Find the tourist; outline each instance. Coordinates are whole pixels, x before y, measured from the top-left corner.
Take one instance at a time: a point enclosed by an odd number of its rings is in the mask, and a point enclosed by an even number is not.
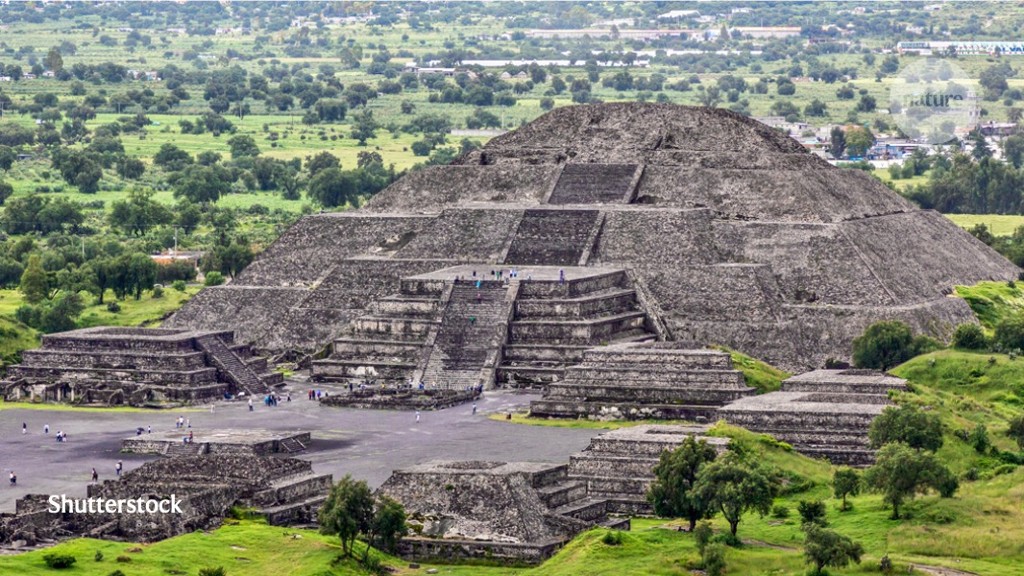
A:
[[[23,435],[27,434],[27,423],[23,422],[22,433]]]
[[[564,269],[560,269],[559,272],[559,283],[564,285],[565,281],[565,274]]]
[[[149,426],[147,426],[147,433],[150,434],[152,433],[152,429],[151,425]]]
[[[477,411],[477,405],[478,404],[474,403],[472,405],[472,414],[475,415]]]
[[[44,434],[47,435],[49,434],[49,428],[50,428],[48,424],[45,424],[44,427]]]
[[[475,316],[471,316],[469,317],[470,325],[473,326],[474,326],[476,321],[476,317]]]
[[[95,467],[93,467],[91,471],[91,482],[95,483],[98,482],[98,473]]]
[[[193,438],[193,433],[190,429],[188,437],[188,442],[189,444],[193,443],[194,437]]]
[[[9,482],[12,487],[16,486],[17,478],[15,472],[12,470],[9,475]]]
[[[121,460],[119,460],[116,465],[116,475],[120,478],[121,474],[123,468],[123,464]]]
[[[416,409],[415,416],[416,422],[419,423],[420,421],[420,412],[417,410]]]
[[[251,413],[254,410],[253,403],[251,398],[249,398],[248,401],[248,409]]]
[[[191,423],[190,419],[188,419],[186,420],[187,424],[187,428],[191,428]]]

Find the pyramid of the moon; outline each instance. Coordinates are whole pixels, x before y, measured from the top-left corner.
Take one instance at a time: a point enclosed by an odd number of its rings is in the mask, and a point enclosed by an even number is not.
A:
[[[313,366],[314,377],[409,379],[448,386],[498,382],[525,383],[558,379],[564,366],[579,362],[588,346],[656,340],[726,345],[792,370],[821,367],[827,358],[848,359],[853,338],[875,320],[900,318],[918,331],[943,338],[959,323],[976,321],[966,302],[950,295],[954,285],[1017,278],[1018,268],[937,213],[919,209],[860,170],[836,168],[804,150],[797,142],[755,121],[724,110],[658,104],[620,103],[559,108],[449,164],[411,172],[355,211],[307,216],[294,225],[229,285],[204,289],[168,322],[169,327],[235,331],[238,339],[267,351],[327,351]]]

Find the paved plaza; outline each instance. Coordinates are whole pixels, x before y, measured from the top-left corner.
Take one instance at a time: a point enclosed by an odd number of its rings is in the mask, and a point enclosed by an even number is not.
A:
[[[136,428],[152,426],[154,435],[173,433],[178,416],[189,419],[195,434],[248,427],[270,430],[307,430],[313,433],[310,448],[297,456],[312,461],[315,473],[332,473],[337,480],[348,473],[377,487],[395,470],[435,459],[563,462],[586,445],[600,431],[516,425],[488,419],[488,415],[527,406],[538,395],[507,392],[486,392],[479,402],[475,416],[469,404],[434,412],[421,412],[419,424],[413,412],[362,410],[323,407],[307,399],[305,382],[289,382],[292,402],[283,401],[276,407],[266,407],[258,401],[250,413],[245,402],[218,402],[211,413],[209,406],[169,411],[102,412],[86,410],[0,410],[0,470],[5,480],[10,470],[17,472],[18,486],[12,489],[5,482],[0,491],[0,512],[13,512],[16,499],[27,493],[66,494],[70,497],[84,497],[93,466],[102,480],[114,477],[117,460],[122,460],[126,472],[158,457],[120,453],[121,440],[135,433]],[[67,433],[67,443],[58,443],[53,436],[59,430]],[[22,422],[28,425],[28,434],[21,434]],[[47,423],[51,431],[47,437],[42,430]]]

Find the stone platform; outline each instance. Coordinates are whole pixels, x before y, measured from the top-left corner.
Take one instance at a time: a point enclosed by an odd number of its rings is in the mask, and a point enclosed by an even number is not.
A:
[[[332,475],[316,475],[309,462],[297,459],[247,455],[203,455],[152,461],[127,473],[120,479],[89,485],[88,498],[161,500],[175,496],[180,502],[181,514],[48,513],[46,495],[29,495],[17,502],[15,514],[0,514],[0,544],[21,541],[30,546],[39,542],[84,537],[141,542],[155,541],[198,530],[207,530],[218,526],[233,505],[253,507],[273,525],[314,523],[316,511],[325,500],[332,484]]]
[[[7,379],[0,383],[0,393],[9,401],[53,401],[87,405],[125,405],[159,407],[206,401],[244,392],[253,395],[265,394],[271,387],[282,383],[282,376],[269,370],[266,359],[255,356],[250,345],[234,343],[234,332],[111,327],[96,327],[44,335],[40,349],[23,351],[22,363],[8,368]]]
[[[871,423],[890,403],[888,395],[891,391],[907,390],[905,380],[870,370],[818,370],[792,377],[782,382],[781,391],[740,399],[722,408],[718,414],[730,423],[757,432],[766,433],[792,445],[798,451],[805,455],[826,458],[835,464],[867,465],[874,461],[874,451],[869,448],[867,435]]]
[[[547,386],[542,400],[531,403],[531,415],[543,417],[582,418],[605,420],[674,419],[704,422],[715,421],[718,407],[756,392],[746,384],[743,374],[734,368],[729,354],[715,350],[691,349],[684,343],[672,342],[653,343],[610,345],[585,351],[581,363],[566,369],[564,379]]]
[[[136,435],[123,439],[121,451],[126,453],[155,454],[171,457],[194,456],[207,454],[222,455],[265,455],[281,453],[288,454],[304,451],[311,441],[311,433],[302,431],[289,432],[265,430],[193,430],[193,440],[189,443],[182,442],[188,436],[190,429],[183,428],[160,433]]]
[[[653,512],[645,494],[654,477],[653,470],[663,450],[675,450],[688,436],[700,436],[708,428],[701,426],[643,425],[606,432],[594,438],[585,450],[572,456],[568,464],[520,462],[456,461],[435,461],[396,471],[381,487],[379,492],[400,501],[409,513],[416,535],[401,539],[398,552],[408,559],[484,559],[511,562],[537,563],[543,561],[575,535],[594,526],[629,529],[629,516],[649,514]],[[719,451],[724,450],[730,440],[723,438],[704,438]]]

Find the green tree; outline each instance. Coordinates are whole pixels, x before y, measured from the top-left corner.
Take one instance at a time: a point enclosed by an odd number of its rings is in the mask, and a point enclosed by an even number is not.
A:
[[[852,562],[859,564],[864,551],[862,546],[851,539],[832,530],[812,524],[806,527],[805,548],[804,554],[806,561],[815,567],[814,574],[818,575],[822,574],[825,567],[844,568]]]
[[[8,171],[13,165],[17,158],[17,153],[12,147],[4,145],[0,145],[0,170]]]
[[[1018,169],[1024,164],[1024,135],[1016,134],[1006,138],[1002,143],[1004,159]]]
[[[957,326],[953,336],[952,342],[954,347],[969,350],[985,350],[988,346],[988,340],[980,326],[975,323],[964,323]]]
[[[76,328],[76,319],[85,308],[77,292],[68,292],[62,294],[51,303],[45,307],[40,316],[39,330],[45,333],[51,333],[67,331]]]
[[[370,531],[370,541],[374,542],[376,546],[390,553],[395,553],[398,541],[407,531],[405,511],[401,504],[389,497],[383,496],[377,500],[373,519]],[[367,555],[369,550],[368,546]]]
[[[1001,318],[997,323],[995,329],[994,339],[1002,349],[1007,351],[1020,350],[1024,350],[1024,313],[1015,313]]]
[[[311,157],[307,157],[306,162],[306,169],[311,179],[322,171],[331,168],[341,168],[340,160],[329,152],[323,151]]]
[[[699,470],[707,463],[715,460],[717,454],[714,448],[704,440],[697,441],[693,436],[688,436],[676,450],[662,452],[659,462],[654,469],[655,480],[650,487],[646,498],[652,505],[656,514],[662,517],[689,519],[689,531],[693,531],[698,521],[711,516],[713,509],[695,496],[694,488]]]
[[[258,156],[260,151],[254,139],[248,135],[237,135],[228,140],[232,159],[247,158]]]
[[[350,171],[342,171],[337,168],[328,168],[318,173],[310,179],[307,189],[307,195],[324,207],[334,207],[341,206],[347,203],[356,204],[358,200],[357,186],[358,181]]]
[[[969,444],[980,454],[985,454],[992,446],[988,433],[987,428],[984,424],[977,424],[975,428],[971,433],[968,439]]]
[[[913,343],[913,337],[909,326],[899,321],[880,321],[869,326],[862,335],[853,341],[853,362],[857,367],[887,370],[908,360],[912,357]]]
[[[168,170],[175,171],[180,170],[186,166],[193,163],[193,158],[189,153],[174,145],[169,143],[164,143],[153,157],[153,164],[160,166]]]
[[[61,52],[58,47],[52,47],[48,52],[44,62],[46,68],[51,71],[56,73],[63,69],[63,60]]]
[[[3,181],[0,181],[0,205],[3,205],[9,197],[13,195],[13,187],[9,184]]]
[[[820,500],[801,500],[798,504],[798,512],[801,517],[801,524],[805,526],[808,524],[813,524],[817,526],[824,527],[828,525],[826,507],[824,502]]]
[[[347,474],[333,486],[326,501],[319,511],[318,516],[321,534],[337,535],[341,542],[343,553],[346,557],[352,557],[354,543],[359,534],[368,532],[372,527],[374,512],[374,503],[372,495],[365,481],[357,481]]]
[[[868,128],[861,126],[848,128],[845,135],[846,143],[846,147],[849,152],[850,156],[864,156],[868,150],[874,145],[875,138],[872,132]]]
[[[862,483],[860,475],[857,471],[849,467],[843,467],[836,470],[833,477],[833,490],[835,497],[842,500],[840,510],[845,511],[850,509],[847,498],[859,495]]]
[[[223,195],[230,191],[230,185],[233,180],[232,173],[220,166],[206,166],[194,165],[186,168],[176,182],[174,188],[174,197],[186,199],[194,203],[210,203],[215,202]]]
[[[12,257],[6,256],[0,256],[0,288],[8,288],[19,285],[21,277],[24,271],[22,264]]]
[[[20,280],[19,289],[24,296],[26,301],[32,304],[38,303],[46,299],[49,293],[49,282],[45,271],[42,266],[41,259],[38,254],[30,255],[26,266]]]
[[[1024,449],[1024,415],[1019,415],[1010,420],[1007,432],[1007,436],[1014,440],[1017,444],[1019,448]]]
[[[883,495],[883,501],[893,507],[892,519],[900,519],[900,507],[904,502],[913,498],[916,494],[925,492],[930,488],[937,490],[944,497],[951,497],[957,488],[957,481],[950,471],[938,461],[932,453],[916,450],[901,441],[884,445],[877,455],[875,464],[866,471],[864,477],[866,486]]]
[[[746,461],[738,453],[730,451],[702,467],[699,472],[694,488],[695,496],[709,506],[720,511],[729,523],[732,539],[736,538],[738,524],[743,514],[749,511],[756,511],[763,516],[769,512],[778,489],[776,481],[761,466]]]
[[[153,192],[136,189],[129,192],[128,199],[113,201],[108,218],[109,224],[127,234],[143,236],[154,226],[168,224],[173,221],[174,216],[167,207],[153,199]]]
[[[359,142],[359,146],[365,146],[368,140],[374,138],[379,125],[374,119],[372,111],[365,108],[354,116],[354,122],[352,128],[351,137]]]
[[[845,152],[846,148],[846,143],[845,132],[841,127],[837,126],[832,128],[830,135],[830,145],[829,150],[833,157],[837,159],[841,158]]]
[[[935,451],[942,447],[943,442],[941,422],[937,415],[924,412],[911,405],[901,405],[899,406],[887,406],[882,412],[871,424],[869,431],[869,440],[872,448],[879,448],[886,444],[894,442],[901,442],[914,449]]]

